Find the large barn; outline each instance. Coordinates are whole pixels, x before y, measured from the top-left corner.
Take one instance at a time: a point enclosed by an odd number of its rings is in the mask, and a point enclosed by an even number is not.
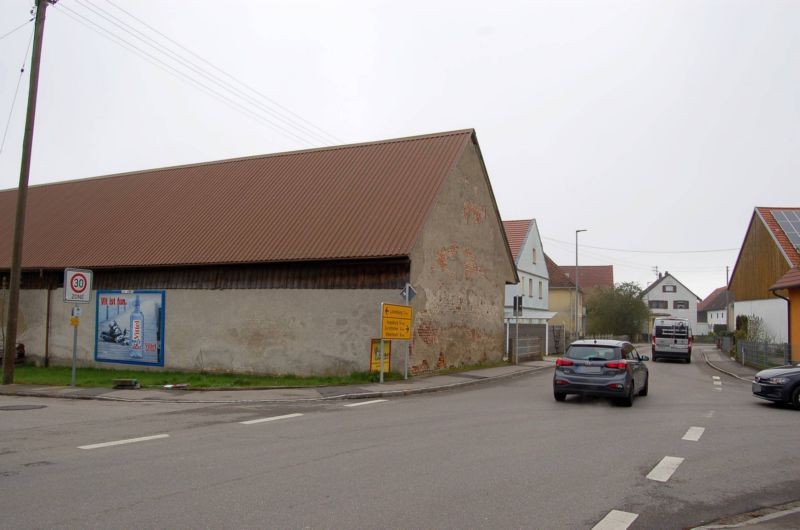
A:
[[[368,370],[372,339],[381,337],[381,303],[403,304],[402,290],[409,282],[413,287],[413,340],[393,343],[392,369],[402,371],[408,344],[411,374],[502,358],[504,285],[517,283],[517,276],[474,129],[429,135],[172,167],[31,187],[28,194],[18,338],[32,359],[65,365],[72,361],[71,303],[65,303],[64,272],[68,267],[93,271],[92,302],[84,305],[78,331],[78,362],[84,366],[141,365],[164,369],[296,374],[339,374]],[[0,192],[0,234],[7,243],[0,248],[0,268],[7,284],[17,189]]]

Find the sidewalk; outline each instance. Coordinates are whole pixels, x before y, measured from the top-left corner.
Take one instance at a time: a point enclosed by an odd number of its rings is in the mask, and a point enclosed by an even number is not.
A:
[[[713,368],[725,374],[739,379],[744,381],[751,382],[756,374],[759,370],[742,364],[715,347],[710,345],[702,348],[697,348],[707,364]]]
[[[393,397],[463,388],[472,385],[520,376],[528,373],[552,368],[556,362],[553,357],[544,360],[524,362],[517,365],[507,365],[445,375],[419,376],[407,380],[361,385],[297,388],[201,390],[153,388],[137,389],[121,389],[28,385],[0,385],[0,395],[73,399],[87,399],[128,402],[211,403],[299,402],[344,399],[360,399]]]

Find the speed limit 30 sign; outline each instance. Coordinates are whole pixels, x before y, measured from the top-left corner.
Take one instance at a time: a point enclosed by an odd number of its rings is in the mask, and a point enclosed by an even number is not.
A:
[[[65,302],[84,303],[89,303],[91,299],[92,283],[92,271],[79,269],[65,269],[64,289],[65,297]]]

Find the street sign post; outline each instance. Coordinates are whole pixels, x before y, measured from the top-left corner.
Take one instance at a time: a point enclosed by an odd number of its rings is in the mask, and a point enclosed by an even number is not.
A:
[[[404,340],[411,340],[411,333],[413,314],[412,308],[407,305],[402,305],[382,303],[381,308],[381,360],[380,383],[383,383],[383,378],[384,341],[393,339]]]
[[[76,386],[77,341],[78,327],[80,322],[81,310],[79,304],[85,304],[91,302],[92,282],[92,271],[81,269],[65,269],[64,282],[64,290],[65,302],[72,302],[75,304],[71,313],[70,324],[73,328],[73,342],[72,363],[71,386]]]

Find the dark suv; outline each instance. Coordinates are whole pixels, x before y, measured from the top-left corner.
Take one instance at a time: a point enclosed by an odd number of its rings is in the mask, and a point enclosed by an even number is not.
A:
[[[557,359],[553,382],[554,399],[563,402],[568,394],[594,395],[619,399],[625,406],[632,406],[634,395],[647,396],[649,381],[649,371],[644,361],[650,360],[647,356],[641,356],[632,344],[624,341],[608,340],[581,340],[572,343],[561,359]]]

